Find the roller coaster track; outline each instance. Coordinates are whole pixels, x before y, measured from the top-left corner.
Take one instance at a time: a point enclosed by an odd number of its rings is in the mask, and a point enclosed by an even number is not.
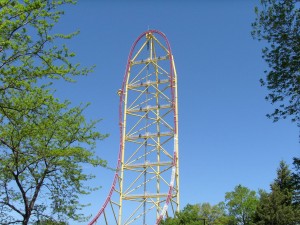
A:
[[[174,60],[169,42],[164,34],[157,30],[148,30],[140,35],[133,44],[129,54],[122,87],[118,92],[120,97],[119,110],[120,145],[116,171],[110,191],[102,207],[89,224],[122,225],[144,225],[159,224],[163,218],[174,215],[179,209],[179,180],[178,127],[177,88],[177,77]]]

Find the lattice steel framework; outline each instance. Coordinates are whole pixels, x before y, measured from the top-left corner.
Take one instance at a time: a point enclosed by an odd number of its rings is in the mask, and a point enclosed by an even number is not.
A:
[[[119,111],[120,115],[120,147],[116,172],[110,192],[102,208],[89,225],[95,224],[124,225],[144,225],[159,224],[162,218],[166,216],[174,216],[175,212],[179,210],[179,187],[178,122],[177,95],[177,77],[174,60],[168,40],[162,32],[155,30],[148,30],[140,35],[134,43],[129,55],[122,87],[118,92],[120,99]]]

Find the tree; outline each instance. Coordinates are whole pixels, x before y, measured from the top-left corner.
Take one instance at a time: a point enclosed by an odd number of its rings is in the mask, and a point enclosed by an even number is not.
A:
[[[294,170],[295,170],[292,175],[293,177],[293,182],[295,190],[294,191],[294,197],[293,199],[294,203],[300,207],[300,158],[296,158],[295,156],[293,164],[294,166]]]
[[[198,213],[200,217],[205,219],[207,225],[219,225],[232,224],[233,220],[233,218],[227,215],[226,212],[226,207],[224,202],[221,202],[215,205],[210,205],[210,203],[205,203],[199,204],[199,213]]]
[[[21,108],[35,104],[36,99],[40,99],[43,103],[33,110],[24,111],[8,110],[5,112],[9,121],[0,127],[1,155],[0,168],[2,172],[0,176],[1,216],[2,219],[1,224],[8,224],[14,222],[21,222],[27,225],[32,215],[37,215],[37,213],[43,217],[53,218],[56,214],[58,219],[66,217],[76,220],[82,219],[81,215],[75,212],[82,207],[79,203],[79,195],[88,193],[90,189],[84,186],[82,182],[91,178],[91,176],[84,174],[82,170],[82,163],[87,163],[93,165],[104,165],[103,161],[94,157],[94,154],[85,147],[88,146],[94,147],[95,140],[105,137],[93,130],[95,122],[87,123],[82,114],[82,109],[78,107],[67,109],[68,103],[60,103],[51,96],[46,96],[46,91],[36,96],[17,96],[17,103],[12,99],[11,104],[16,105]],[[11,213],[17,213],[19,217]]]
[[[243,185],[239,185],[235,187],[234,191],[225,193],[225,200],[229,213],[229,215],[234,217],[236,221],[236,225],[237,224],[247,225],[252,224],[252,216],[254,213],[258,202],[258,198],[255,191],[251,191],[246,187],[241,186]]]
[[[201,219],[198,214],[199,210],[199,205],[195,205],[187,204],[182,211],[177,213],[176,214],[175,218],[167,218],[161,222],[161,225],[204,225],[203,220],[199,220]]]
[[[202,224],[211,225],[228,225],[232,224],[232,218],[226,215],[225,208],[225,206],[223,202],[213,206],[209,203],[205,203],[193,205],[188,204],[182,211],[176,214],[175,218],[168,218],[160,223],[163,225],[204,225]]]
[[[80,210],[83,206],[79,201],[79,196],[91,192],[92,188],[85,186],[84,182],[94,177],[82,170],[84,164],[96,166],[105,166],[105,161],[95,156],[93,151],[96,141],[107,137],[95,131],[96,121],[87,121],[82,113],[86,106],[70,107],[69,101],[61,101],[55,98],[50,90],[52,81],[61,78],[67,81],[72,81],[74,76],[87,74],[91,69],[80,69],[78,65],[71,62],[73,55],[66,46],[56,45],[58,39],[69,39],[76,34],[65,35],[54,34],[52,29],[64,12],[58,9],[65,4],[75,3],[71,0],[26,0],[22,1],[12,0],[2,0],[0,6],[0,128],[0,224],[13,224],[20,223],[24,225],[34,223],[39,218],[43,221],[63,221],[70,219],[81,221],[85,219],[84,215],[80,214]]]
[[[260,200],[257,209],[253,218],[255,224],[260,225],[296,225],[300,223],[299,212],[300,214],[299,208],[295,207],[292,203],[294,188],[292,180],[292,175],[290,170],[285,162],[281,161],[279,167],[277,171],[277,177],[271,185],[271,194],[261,190],[260,193]]]
[[[260,191],[260,201],[255,214],[253,221],[258,225],[295,225],[297,224],[296,220],[296,216],[294,208],[290,205],[285,204],[287,197],[284,193],[280,191],[279,187],[275,185],[272,189],[272,193],[267,193],[263,191]]]
[[[265,71],[266,75],[266,79],[261,79],[261,84],[266,86],[270,92],[266,98],[268,100],[273,104],[278,103],[279,105],[273,113],[267,115],[268,117],[273,119],[275,122],[282,118],[284,119],[289,117],[300,126],[300,53],[300,14],[298,0],[261,0],[262,9],[255,8],[257,16],[256,21],[252,24],[253,30],[252,35],[260,41],[262,40],[267,41],[268,45],[262,50],[263,57],[268,64],[269,70]]]

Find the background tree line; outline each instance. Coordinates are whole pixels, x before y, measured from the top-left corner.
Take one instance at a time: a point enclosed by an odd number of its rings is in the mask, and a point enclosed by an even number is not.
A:
[[[234,190],[225,194],[225,201],[219,203],[215,205],[211,205],[210,203],[202,203],[194,205],[188,204],[181,212],[177,213],[176,218],[167,218],[160,224],[165,225],[228,225],[296,225],[300,224],[300,171],[300,164],[299,159],[294,158],[293,171],[290,170],[288,165],[285,162],[281,161],[278,169],[277,170],[277,175],[273,182],[270,185],[270,191],[259,190],[258,193],[248,188],[241,185],[237,185]]]

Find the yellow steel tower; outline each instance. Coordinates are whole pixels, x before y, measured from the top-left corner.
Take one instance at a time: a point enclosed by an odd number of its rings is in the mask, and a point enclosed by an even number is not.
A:
[[[179,195],[178,130],[177,87],[177,77],[174,60],[168,40],[164,34],[156,30],[150,30],[141,34],[132,46],[128,59],[127,65],[122,87],[118,92],[120,96],[120,149],[115,178],[110,192],[104,205],[96,216],[89,224],[94,224],[97,220],[100,224],[135,225],[149,225],[158,224],[166,216],[174,216],[175,212],[179,210]]]

